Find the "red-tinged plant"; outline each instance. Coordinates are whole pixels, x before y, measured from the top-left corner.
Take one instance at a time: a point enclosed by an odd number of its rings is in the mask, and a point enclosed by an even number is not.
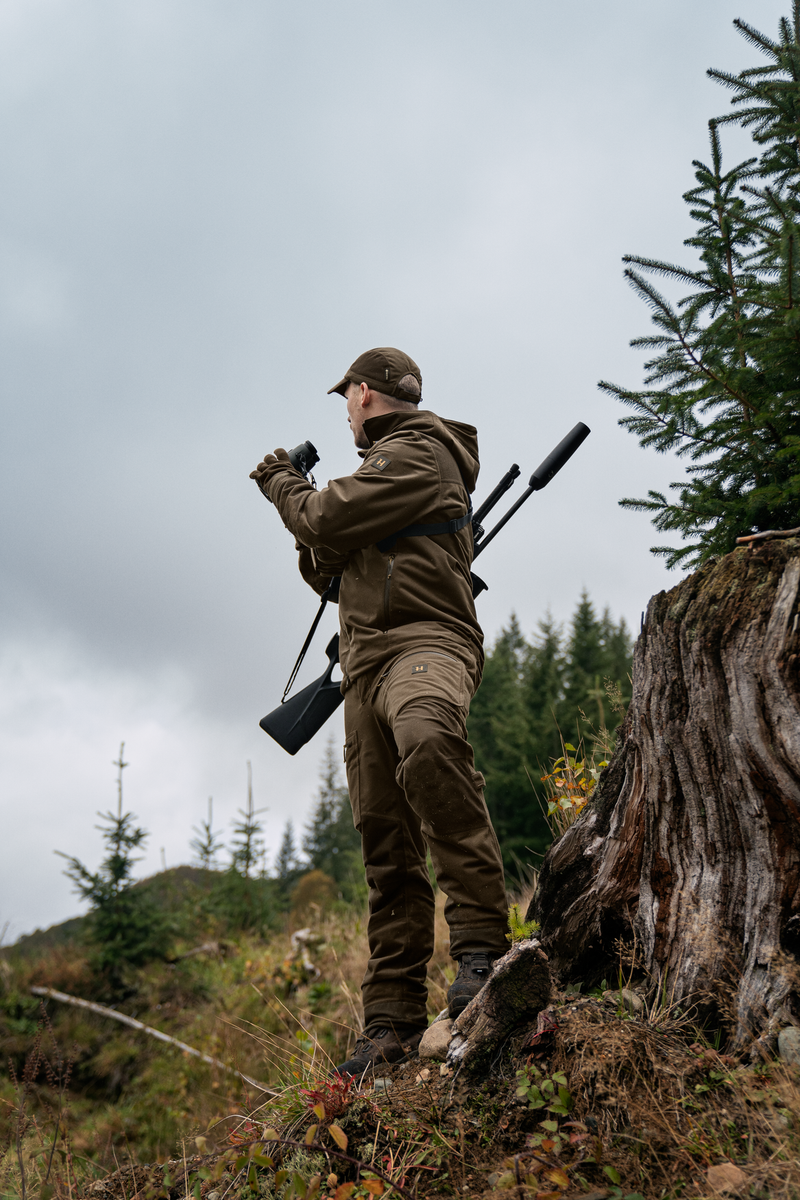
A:
[[[320,1082],[315,1089],[300,1089],[301,1093],[307,1098],[308,1108],[312,1111],[319,1106],[323,1109],[325,1115],[321,1119],[328,1121],[344,1112],[354,1097],[350,1095],[353,1079],[335,1075],[331,1079]]]

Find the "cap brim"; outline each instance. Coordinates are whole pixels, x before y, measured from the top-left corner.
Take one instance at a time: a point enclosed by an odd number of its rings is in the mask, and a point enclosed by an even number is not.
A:
[[[350,381],[346,378],[344,378],[332,388],[328,390],[328,394],[337,393],[344,396]]]

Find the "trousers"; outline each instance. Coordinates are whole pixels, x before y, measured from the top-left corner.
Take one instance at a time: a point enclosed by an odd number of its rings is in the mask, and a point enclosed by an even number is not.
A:
[[[391,661],[375,676],[355,679],[345,694],[345,763],[354,824],[360,834],[369,895],[368,939],[370,956],[361,989],[366,1024],[384,1020],[426,1026],[426,974],[434,943],[434,894],[426,864],[429,849],[437,884],[446,896],[445,915],[449,928],[451,957],[479,950],[506,953],[507,907],[501,854],[484,799],[484,777],[476,769],[465,726],[473,688],[463,662],[438,650],[424,648]]]

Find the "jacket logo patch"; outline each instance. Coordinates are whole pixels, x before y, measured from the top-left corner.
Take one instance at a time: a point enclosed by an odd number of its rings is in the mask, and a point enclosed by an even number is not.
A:
[[[424,673],[428,671],[428,666],[427,662],[422,664],[418,664],[412,665],[412,674]]]
[[[369,464],[373,467],[381,471],[383,471],[386,467],[390,465],[391,460],[382,456],[380,456]]]

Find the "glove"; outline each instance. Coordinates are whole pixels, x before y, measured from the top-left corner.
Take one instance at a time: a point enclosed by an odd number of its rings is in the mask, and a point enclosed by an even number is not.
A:
[[[293,467],[285,449],[279,448],[272,454],[265,454],[264,458],[248,476],[256,481],[260,489],[267,495],[266,484],[270,475],[278,464]]]

